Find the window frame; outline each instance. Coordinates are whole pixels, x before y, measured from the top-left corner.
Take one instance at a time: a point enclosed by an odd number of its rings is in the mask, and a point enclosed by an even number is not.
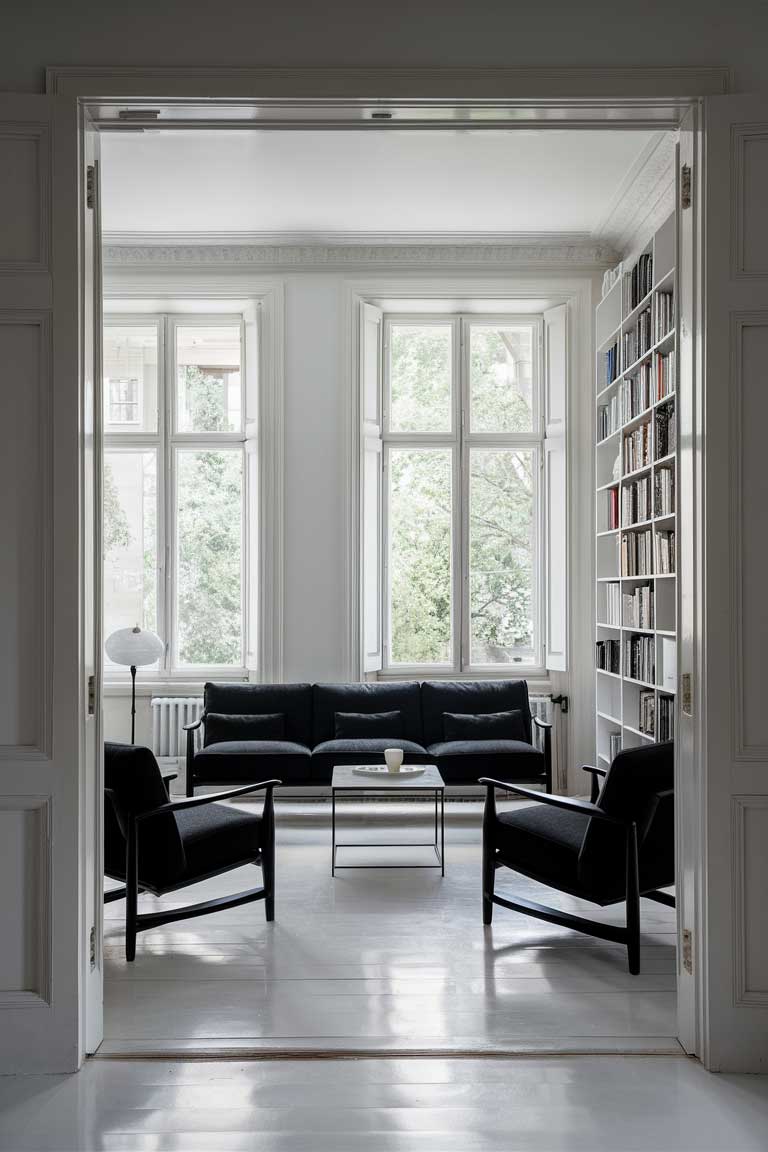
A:
[[[143,680],[158,681],[198,682],[212,676],[242,679],[248,676],[247,657],[249,598],[248,484],[246,386],[247,371],[246,360],[245,316],[241,313],[164,312],[109,312],[104,315],[103,327],[156,327],[158,343],[157,400],[157,430],[153,434],[145,431],[104,432],[104,452],[154,450],[157,457],[157,628],[165,645],[159,669],[141,669]],[[242,462],[240,586],[241,617],[240,621],[241,663],[237,665],[182,665],[178,664],[177,589],[177,454],[184,449],[239,451]],[[235,432],[177,432],[176,328],[195,327],[238,327],[240,334],[240,429]],[[104,677],[118,684],[126,679],[129,672],[110,668]]]
[[[528,678],[546,674],[544,655],[544,526],[543,522],[544,408],[543,338],[544,318],[540,313],[454,312],[385,312],[383,316],[382,365],[383,528],[383,653],[381,678],[426,674],[436,676],[464,675],[486,677],[509,675],[510,670],[519,669]],[[471,662],[471,631],[469,551],[470,533],[470,451],[479,448],[514,451],[531,451],[534,477],[533,510],[533,604],[534,658],[532,663],[518,662],[483,664]],[[446,664],[403,664],[391,662],[391,603],[390,460],[393,448],[446,447],[452,451],[451,663]],[[533,418],[530,433],[472,432],[470,384],[471,327],[526,325],[533,330],[532,349]],[[416,325],[452,326],[452,428],[450,433],[391,431],[390,332],[394,325]]]

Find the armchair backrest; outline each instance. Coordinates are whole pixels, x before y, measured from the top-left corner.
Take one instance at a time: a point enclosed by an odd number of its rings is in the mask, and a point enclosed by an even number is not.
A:
[[[604,780],[597,802],[600,808],[624,821],[633,821],[637,825],[641,888],[666,886],[674,882],[674,799],[672,794],[674,787],[674,746],[672,740],[621,751],[614,759]],[[599,886],[611,876],[623,886],[626,842],[624,828],[593,818],[589,823],[580,854],[579,865],[584,882]]]
[[[104,763],[105,787],[112,794],[105,799],[105,870],[110,874],[122,874],[125,868],[126,838],[129,815],[145,812],[169,802],[160,769],[151,750],[143,746],[106,742]],[[140,840],[141,846],[139,858],[140,873],[154,873],[160,870],[165,874],[181,873],[185,864],[185,854],[174,816],[170,811],[167,815],[159,815],[144,825]]]

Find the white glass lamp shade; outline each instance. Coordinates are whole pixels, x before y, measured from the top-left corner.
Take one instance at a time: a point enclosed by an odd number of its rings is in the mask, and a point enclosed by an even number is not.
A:
[[[137,627],[116,630],[105,641],[105,649],[109,658],[116,664],[139,667],[155,663],[163,653],[163,643],[157,634],[148,630],[143,630]]]

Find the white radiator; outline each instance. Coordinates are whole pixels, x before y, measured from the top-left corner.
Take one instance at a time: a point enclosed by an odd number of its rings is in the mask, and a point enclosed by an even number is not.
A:
[[[152,717],[152,749],[158,759],[172,759],[183,758],[186,753],[186,733],[182,730],[184,725],[195,722],[200,717],[203,707],[203,699],[198,697],[156,697],[151,699]],[[196,751],[202,746],[202,727],[194,732]]]

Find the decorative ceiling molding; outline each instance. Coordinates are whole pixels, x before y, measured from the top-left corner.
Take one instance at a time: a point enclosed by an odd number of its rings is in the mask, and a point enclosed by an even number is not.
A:
[[[408,243],[307,244],[303,243],[255,244],[228,243],[180,244],[105,243],[102,260],[106,268],[154,268],[161,269],[186,267],[219,269],[232,267],[277,270],[326,270],[356,268],[393,268],[400,269],[516,267],[549,268],[563,267],[602,270],[615,264],[618,258],[617,251],[607,243],[590,239],[568,240],[520,240],[514,243],[488,243],[468,242],[440,244],[430,240]]]
[[[547,232],[513,232],[455,231],[439,232],[309,231],[302,232],[294,231],[273,232],[263,231],[216,232],[196,231],[133,231],[123,232],[106,230],[103,235],[104,244],[110,246],[237,246],[305,246],[309,247],[370,246],[400,246],[404,247],[428,245],[450,247],[459,245],[528,246],[532,244],[593,244],[593,238],[590,232],[551,231]]]
[[[594,238],[625,256],[642,246],[644,242],[674,210],[677,135],[672,132],[664,132],[652,140],[620,185],[602,222],[595,231]]]

